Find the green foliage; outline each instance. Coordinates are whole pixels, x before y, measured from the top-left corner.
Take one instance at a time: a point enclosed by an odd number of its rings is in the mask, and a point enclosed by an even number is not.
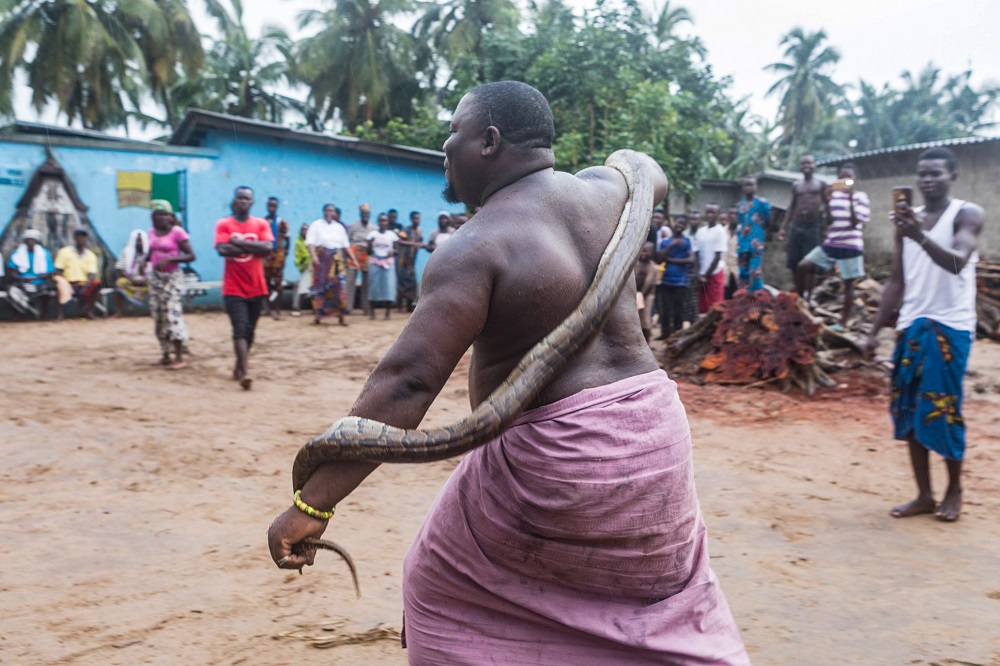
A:
[[[12,86],[16,70],[24,71],[32,93],[31,104],[39,111],[53,103],[70,123],[78,121],[86,128],[103,129],[122,125],[134,114],[139,113],[143,95],[152,95],[166,105],[169,116],[171,107],[166,90],[184,73],[192,76],[201,65],[203,56],[200,40],[183,0],[116,1],[112,0],[0,0],[0,114],[12,115]]]
[[[409,0],[333,0],[333,8],[327,11],[309,10],[301,12],[299,19],[301,28],[319,26],[318,33],[301,41],[298,46],[298,69],[304,83],[310,87],[310,103],[323,123],[338,117],[345,127],[352,127],[363,121],[370,121],[381,127],[394,117],[409,118],[413,113],[413,100],[420,92],[414,69],[415,55],[413,37],[391,23],[393,19],[410,9]]]
[[[599,163],[623,146],[647,152],[666,169],[673,189],[692,196],[704,178],[730,178],[778,166],[792,167],[806,150],[822,157],[917,142],[974,135],[992,127],[1000,86],[973,87],[969,71],[948,77],[931,64],[918,73],[904,72],[899,84],[879,87],[862,80],[853,88],[834,80],[839,51],[828,43],[825,32],[794,29],[782,38],[783,59],[766,67],[778,77],[767,93],[780,97],[779,114],[773,122],[749,114],[746,101],[734,102],[728,95],[729,80],[713,75],[703,44],[692,33],[692,16],[674,0],[666,0],[653,15],[644,15],[638,0],[597,0],[589,9],[573,10],[562,0],[529,0],[524,10],[513,0],[324,0],[325,6],[298,15],[307,36],[297,42],[277,28],[267,28],[259,38],[249,37],[243,23],[241,0],[204,0],[217,28],[211,36],[200,34],[189,14],[187,0],[0,0],[0,117],[13,114],[12,90],[17,73],[25,75],[36,110],[55,105],[67,120],[95,130],[125,125],[129,120],[175,127],[187,106],[322,130],[335,129],[367,140],[439,149],[447,136],[447,114],[469,90],[485,82],[512,79],[535,85],[549,99],[555,119],[557,168],[574,171]],[[409,33],[397,25],[415,18]],[[143,110],[152,101],[160,114]]]
[[[294,55],[295,45],[291,38],[280,28],[267,27],[260,38],[254,39],[249,36],[243,23],[242,6],[239,0],[231,0],[231,10],[217,0],[206,0],[206,7],[216,22],[220,36],[212,45],[206,56],[204,66],[196,75],[180,79],[170,89],[171,102],[181,109],[192,107],[273,122],[281,122],[286,111],[294,109],[309,117],[307,105],[293,98],[275,91],[280,85],[294,85],[297,81]]]
[[[943,78],[940,69],[929,64],[917,76],[906,70],[901,77],[904,87],[898,90],[885,85],[880,89],[863,80],[859,82],[857,96],[852,105],[849,126],[843,130],[843,137],[858,151],[975,135],[996,125],[988,120],[1000,95],[1000,86],[986,86],[978,90],[970,85],[971,71]]]
[[[780,77],[766,94],[780,94],[779,119],[783,131],[781,142],[787,149],[786,163],[789,169],[796,163],[800,149],[812,139],[811,134],[830,110],[843,103],[844,88],[832,79],[832,70],[841,57],[837,48],[825,45],[827,37],[823,29],[809,34],[796,27],[782,39],[785,60],[765,66],[765,70],[777,73]]]
[[[420,107],[408,122],[396,116],[381,127],[377,127],[372,121],[365,121],[352,129],[344,128],[342,134],[369,141],[439,150],[448,136],[448,123],[438,118],[426,107]]]

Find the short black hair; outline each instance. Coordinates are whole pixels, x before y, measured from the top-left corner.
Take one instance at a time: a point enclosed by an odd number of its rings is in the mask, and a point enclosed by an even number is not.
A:
[[[487,126],[495,126],[500,132],[503,139],[519,147],[552,149],[555,131],[552,113],[547,101],[541,92],[529,85],[518,81],[502,81],[481,85],[469,93],[479,117]]]
[[[87,229],[82,227],[74,229],[73,236],[89,236],[89,233]]]
[[[416,210],[414,210],[409,213],[409,218],[411,219],[416,215],[420,215],[420,212]]]
[[[241,185],[234,188],[233,192],[234,196],[239,190],[247,190],[251,192],[251,193],[255,193],[254,192],[253,188],[245,185]]]
[[[388,209],[387,213],[397,213],[398,216],[398,212],[396,209],[392,208],[391,208],[389,209]]]
[[[838,166],[838,169],[849,168],[856,171],[856,165],[852,162],[848,161],[843,163]]]
[[[328,208],[333,208],[334,210],[338,210],[334,204],[330,203],[326,203],[325,205],[324,203],[322,210],[324,211]]]
[[[268,202],[273,201],[279,202],[279,201],[278,197],[274,196],[270,196],[269,198],[268,196]]]
[[[945,160],[948,170],[953,173],[957,170],[957,159],[954,153],[949,149],[941,147],[935,147],[924,151],[918,156],[918,161],[929,160]]]

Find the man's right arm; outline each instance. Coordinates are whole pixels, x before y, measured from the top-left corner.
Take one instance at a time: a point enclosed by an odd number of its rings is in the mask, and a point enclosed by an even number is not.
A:
[[[453,242],[441,247],[429,263],[423,277],[421,302],[396,341],[372,372],[351,411],[351,415],[371,419],[404,429],[416,428],[462,357],[478,336],[486,322],[494,277],[493,266],[486,262],[481,248],[471,248],[465,243]],[[354,489],[336,478],[342,464],[321,467],[303,489],[302,499],[313,506],[327,508],[334,505]],[[371,465],[368,473],[377,466]]]
[[[494,248],[477,247],[461,242],[452,242],[440,248],[430,261],[424,274],[420,304],[394,344],[372,372],[351,411],[352,415],[371,419],[404,429],[416,428],[455,367],[481,331],[487,319],[495,269],[489,259]],[[320,466],[302,489],[301,499],[319,510],[328,510],[352,492],[378,465],[371,463],[339,463]],[[293,505],[275,520],[268,532],[270,555],[285,568],[300,568],[313,563],[313,555],[292,555],[291,547],[305,538],[321,536],[328,523],[309,517]]]
[[[883,291],[879,308],[864,348],[865,356],[870,360],[873,356],[878,344],[877,337],[878,331],[887,325],[894,315],[901,304],[905,288],[902,258],[902,235],[896,232],[890,275]]]

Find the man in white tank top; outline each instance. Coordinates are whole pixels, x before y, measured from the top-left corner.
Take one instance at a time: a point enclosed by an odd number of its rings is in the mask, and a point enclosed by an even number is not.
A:
[[[981,206],[951,198],[950,189],[958,174],[954,153],[941,147],[923,151],[918,160],[917,181],[925,205],[915,210],[904,204],[901,211],[890,215],[897,229],[891,273],[866,349],[870,357],[877,346],[877,330],[889,324],[898,308],[897,343],[894,356],[891,407],[896,439],[907,441],[918,490],[915,500],[892,509],[891,515],[899,518],[932,513],[940,520],[951,522],[959,518],[962,504],[961,471],[965,448],[965,428],[962,413],[962,382],[976,326],[975,283],[976,248],[985,217]],[[950,482],[941,504],[936,504],[932,491],[929,467],[929,450],[945,457]]]

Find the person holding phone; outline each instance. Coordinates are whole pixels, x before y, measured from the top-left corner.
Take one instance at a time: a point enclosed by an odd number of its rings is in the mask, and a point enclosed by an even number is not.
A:
[[[919,155],[916,179],[925,204],[913,210],[905,201],[896,201],[891,218],[897,230],[890,278],[885,287],[880,308],[865,347],[867,356],[872,357],[877,346],[877,331],[890,323],[898,308],[897,341],[893,358],[891,412],[896,439],[907,441],[918,492],[916,499],[892,509],[891,516],[899,518],[932,513],[941,521],[952,522],[959,518],[962,505],[961,471],[966,447],[962,384],[976,327],[976,292],[975,269],[978,240],[985,220],[982,207],[950,196],[950,189],[959,176],[955,154],[944,148],[932,148]],[[929,450],[944,457],[950,479],[943,500],[937,505],[932,491],[929,466]]]

